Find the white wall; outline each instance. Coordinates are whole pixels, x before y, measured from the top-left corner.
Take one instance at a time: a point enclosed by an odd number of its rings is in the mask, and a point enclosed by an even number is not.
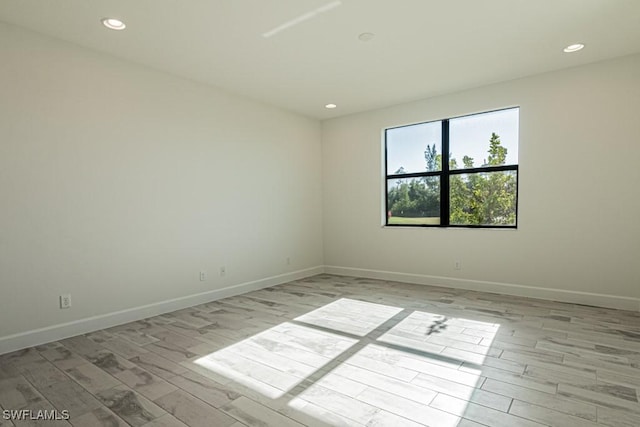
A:
[[[84,319],[131,309],[129,316],[147,312],[136,308],[195,295],[194,301],[244,283],[268,284],[319,271],[323,263],[333,272],[531,295],[638,309],[640,290],[639,160],[640,156],[640,56],[633,56],[332,120],[323,124],[181,79],[0,23],[0,329],[0,352],[102,324]],[[385,127],[448,117],[516,105],[521,106],[519,229],[511,230],[381,228],[383,214],[382,131]],[[74,306],[67,311],[58,309],[58,295],[71,292]],[[462,259],[463,270],[453,270],[453,260]],[[199,270],[208,271],[208,281],[199,282]],[[227,265],[227,277],[218,276],[219,266]]]
[[[513,81],[323,122],[324,242],[325,263],[331,272],[388,278],[502,292],[637,309],[640,295],[640,82],[640,55],[619,59]],[[518,230],[383,228],[382,130],[387,127],[520,105],[520,140],[519,225]],[[462,260],[462,270],[453,270],[454,259]]]
[[[245,100],[214,89],[0,23],[0,342],[9,335],[281,275],[322,265],[321,151],[319,122]],[[74,307],[65,311],[58,308],[58,295],[71,292]],[[208,281],[199,282],[199,270],[208,270]],[[218,272],[224,263],[228,276],[221,278]]]

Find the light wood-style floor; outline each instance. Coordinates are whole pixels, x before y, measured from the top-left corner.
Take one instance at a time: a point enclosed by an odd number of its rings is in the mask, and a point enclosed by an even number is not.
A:
[[[41,346],[0,356],[0,414],[27,408],[37,418],[37,410],[69,410],[69,421],[40,421],[38,425],[109,426],[270,426],[281,427],[307,425],[392,426],[588,426],[640,427],[640,317],[638,313],[474,292],[327,275],[322,275]],[[0,427],[38,424],[31,421],[7,421],[0,416]]]

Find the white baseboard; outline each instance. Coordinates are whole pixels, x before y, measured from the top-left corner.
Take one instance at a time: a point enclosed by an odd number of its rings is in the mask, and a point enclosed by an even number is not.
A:
[[[103,329],[205,303],[224,298],[316,275],[324,272],[324,266],[315,267],[270,277],[210,291],[155,303],[111,313],[91,317],[7,336],[0,338],[0,355],[6,353]]]
[[[544,288],[504,283],[385,271],[334,266],[318,266],[315,267],[244,283],[202,293],[187,296],[111,313],[91,317],[7,336],[0,338],[0,355],[6,353],[103,329],[134,321],[233,296],[324,273],[355,277],[360,277],[417,284],[437,286],[542,299],[556,301],[635,311],[640,311],[640,299],[636,298],[602,294]]]
[[[325,273],[347,276],[386,280],[416,284],[438,286],[485,292],[535,298],[556,301],[635,311],[640,311],[640,299],[636,298],[603,294],[554,289],[495,282],[462,279],[447,277],[413,274],[367,269],[332,266],[325,266]]]

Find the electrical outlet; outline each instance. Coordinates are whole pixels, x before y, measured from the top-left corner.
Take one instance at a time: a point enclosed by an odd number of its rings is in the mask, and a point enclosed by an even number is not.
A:
[[[454,263],[454,269],[457,270],[461,270],[461,261],[459,260],[455,260]]]
[[[292,258],[288,257],[286,259],[286,264],[289,265],[291,264],[291,259]]]
[[[206,279],[206,272],[204,271],[200,271],[200,281],[205,281]]]
[[[71,295],[69,294],[63,294],[65,295],[60,295],[59,300],[60,298],[60,309],[66,309],[70,308],[72,304],[71,301]]]
[[[221,266],[220,269],[220,276],[222,277],[226,276],[226,266]]]

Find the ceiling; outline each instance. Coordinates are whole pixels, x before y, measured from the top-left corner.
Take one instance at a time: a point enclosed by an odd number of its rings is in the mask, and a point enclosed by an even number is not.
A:
[[[640,0],[266,0],[1,0],[0,20],[203,83],[314,118],[323,119],[373,109],[544,72],[640,52]],[[117,17],[127,24],[127,30],[118,32],[105,29],[99,22],[103,17]],[[565,46],[578,42],[587,45],[582,51],[570,54],[562,53]],[[357,37],[364,32],[375,34],[371,41],[362,41]],[[328,102],[339,106],[332,110],[323,108]]]

